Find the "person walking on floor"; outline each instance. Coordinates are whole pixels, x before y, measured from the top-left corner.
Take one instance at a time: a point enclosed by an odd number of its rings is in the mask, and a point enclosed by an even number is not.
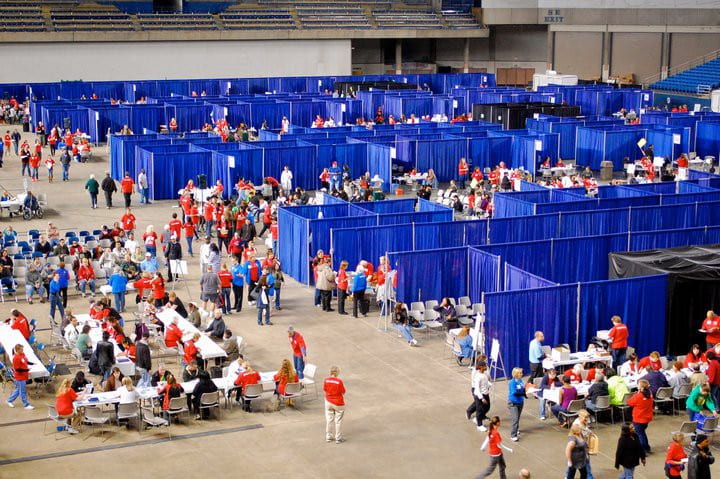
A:
[[[126,208],[130,207],[132,194],[135,192],[135,181],[131,178],[130,173],[126,170],[125,175],[121,181],[121,190],[124,197],[125,205]]]
[[[483,423],[487,417],[487,413],[490,409],[490,384],[489,379],[486,373],[487,369],[487,363],[483,360],[478,360],[472,374],[472,381],[471,379],[473,401],[466,411],[469,420],[474,411],[476,415],[476,419],[477,429],[483,432],[488,430]]]
[[[19,396],[25,409],[30,410],[35,408],[29,403],[26,388],[26,383],[29,378],[29,367],[33,363],[29,363],[23,351],[24,348],[22,344],[17,344],[14,349],[14,355],[12,361],[14,376],[13,374],[14,389],[13,391],[7,400],[7,405],[10,407],[15,407],[14,402]]]
[[[106,208],[108,209],[112,208],[112,195],[117,191],[117,187],[114,181],[110,175],[110,172],[106,172],[106,175],[101,184],[101,188],[104,192],[106,204]]]
[[[150,204],[149,197],[149,186],[147,176],[144,169],[141,169],[137,179],[137,183],[140,195],[140,204]]]
[[[490,458],[490,464],[476,479],[483,479],[489,477],[499,466],[499,475],[501,479],[506,479],[506,465],[501,448],[511,453],[514,451],[503,445],[499,429],[501,422],[499,416],[493,416],[489,423],[487,436],[481,447],[481,451],[487,448]]]
[[[628,406],[632,407],[632,423],[642,446],[646,453],[651,453],[651,449],[646,432],[647,428],[654,417],[654,400],[649,388],[648,380],[642,379],[638,381],[638,392],[629,398],[627,402]]]
[[[346,391],[343,381],[339,377],[339,369],[336,365],[330,368],[330,376],[324,380],[323,389],[325,393],[326,438],[326,442],[333,442],[333,436],[332,430],[334,425],[335,432],[334,438],[337,445],[345,441],[342,434],[342,423],[345,411],[344,395]]]
[[[298,376],[301,381],[304,377],[304,370],[307,353],[306,345],[304,339],[301,334],[294,330],[293,326],[288,326],[288,334],[289,340],[293,353],[293,364]]]
[[[569,438],[565,451],[565,455],[568,468],[567,479],[574,479],[576,471],[580,472],[580,479],[587,479],[588,444],[582,436],[582,428],[578,423],[571,426]]]
[[[641,444],[633,426],[630,422],[622,426],[620,438],[618,440],[615,457],[615,469],[619,469],[621,465],[623,470],[618,479],[634,479],[634,469],[641,463],[645,466],[646,462],[646,454]]]
[[[97,202],[98,194],[100,186],[96,179],[94,174],[91,174],[88,180],[85,185],[85,189],[87,190],[90,195],[91,203],[91,208],[96,210],[97,206]]]
[[[511,441],[518,441],[519,437],[519,423],[526,395],[525,386],[522,379],[523,375],[523,371],[522,368],[514,368],[512,371],[512,378],[508,385],[508,405],[512,419],[511,436]]]

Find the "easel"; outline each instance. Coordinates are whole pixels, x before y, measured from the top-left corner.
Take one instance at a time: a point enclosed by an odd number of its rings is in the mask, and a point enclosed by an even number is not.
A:
[[[392,315],[397,302],[395,289],[392,286],[397,271],[393,270],[386,273],[385,282],[380,288],[384,288],[382,292],[379,296],[381,299],[384,306],[384,313],[379,316],[377,323],[377,329],[387,332],[388,328],[388,318]],[[381,322],[383,326],[381,329]]]
[[[173,276],[173,282],[171,290],[175,292],[175,287],[178,281],[182,281],[186,289],[188,295],[188,299],[191,300],[192,298],[189,287],[186,281],[184,281],[184,277],[188,274],[187,266],[187,262],[183,260],[170,260],[170,269]]]

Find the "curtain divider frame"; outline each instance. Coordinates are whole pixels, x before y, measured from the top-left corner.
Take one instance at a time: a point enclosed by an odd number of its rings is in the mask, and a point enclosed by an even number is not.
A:
[[[579,349],[580,316],[581,308],[581,282],[577,282],[577,290],[576,313],[576,331],[575,350],[578,351]]]

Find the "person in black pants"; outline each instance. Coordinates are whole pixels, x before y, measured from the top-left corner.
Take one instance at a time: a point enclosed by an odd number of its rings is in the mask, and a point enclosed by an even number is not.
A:
[[[106,172],[106,176],[103,180],[101,184],[101,188],[103,191],[105,196],[106,204],[107,209],[109,209],[113,206],[112,203],[112,197],[113,193],[117,191],[117,187],[114,180],[111,177],[109,172]]]
[[[167,260],[168,276],[168,282],[172,282],[175,278],[176,279],[174,274],[172,274],[171,267],[171,261],[178,261],[182,259],[182,252],[181,245],[179,244],[175,235],[171,235],[171,241],[168,245],[165,254]]]
[[[201,370],[198,375],[198,381],[192,393],[194,410],[196,414],[195,419],[201,419],[200,411],[201,399],[203,394],[217,391],[217,387],[212,380],[209,373],[205,370]]]

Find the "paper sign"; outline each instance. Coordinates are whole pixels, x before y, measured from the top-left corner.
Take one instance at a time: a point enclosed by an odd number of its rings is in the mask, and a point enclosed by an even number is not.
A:
[[[99,112],[95,112],[95,118],[97,122],[99,119]]]
[[[228,167],[231,168],[235,168],[235,157],[233,156],[228,156]]]
[[[391,147],[390,150],[390,155],[391,159],[396,159],[396,149],[395,147]]]
[[[554,104],[556,102],[555,97],[550,96],[552,97],[549,98],[549,102]]]
[[[681,144],[681,135],[679,134],[673,134],[673,144],[677,144],[677,145]]]
[[[647,143],[647,141],[645,138],[642,138],[637,142],[637,146],[642,149]]]
[[[345,104],[341,104],[341,112],[345,112],[346,110],[346,106]]]
[[[226,107],[224,107],[224,116],[227,117],[228,115],[228,108]]]
[[[318,80],[318,86],[321,87],[322,85],[322,80]]]
[[[487,76],[483,75],[482,77],[482,81],[483,83],[487,82]]]
[[[498,357],[499,357],[500,347],[499,341],[497,339],[493,339],[492,342],[491,348],[490,357],[492,361],[497,361]]]
[[[457,100],[453,100],[453,108],[458,108],[458,102]]]
[[[535,140],[535,151],[542,151],[543,147],[543,145],[542,140]]]
[[[137,85],[133,84],[133,92],[136,92],[136,86]]]
[[[647,93],[646,93],[643,95],[644,101],[649,101],[650,99],[650,95]]]
[[[188,273],[187,262],[183,260],[170,260],[171,273],[176,274],[187,275]]]
[[[538,113],[534,113],[533,116],[533,118],[537,120],[538,119],[540,118],[540,114]]]

